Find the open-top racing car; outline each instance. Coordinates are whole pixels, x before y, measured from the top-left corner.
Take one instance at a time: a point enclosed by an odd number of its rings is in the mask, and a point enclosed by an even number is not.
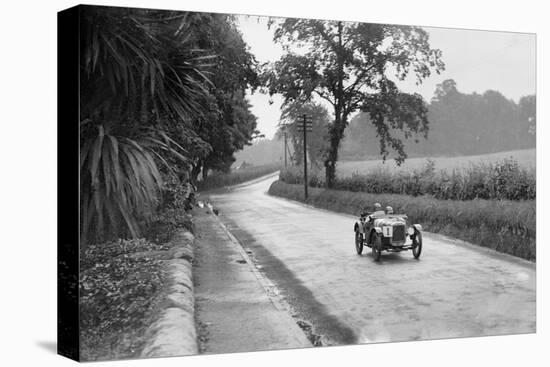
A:
[[[407,225],[407,216],[403,214],[387,214],[383,212],[376,212],[372,214],[365,213],[361,214],[359,221],[355,223],[354,227],[355,237],[355,245],[357,254],[361,254],[365,245],[371,248],[374,259],[378,261],[380,259],[382,251],[395,252],[399,252],[407,250],[412,250],[414,257],[418,259],[422,250],[422,228],[420,224]]]

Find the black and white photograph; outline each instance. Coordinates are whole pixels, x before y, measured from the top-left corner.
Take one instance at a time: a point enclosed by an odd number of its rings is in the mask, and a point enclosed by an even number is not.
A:
[[[354,16],[281,8],[235,10],[230,6],[195,7],[184,2],[173,7],[136,2],[60,6],[49,14],[55,27],[55,59],[42,59],[58,73],[49,77],[58,93],[47,96],[56,120],[50,121],[57,170],[47,169],[35,161],[34,185],[46,171],[58,196],[49,196],[52,226],[51,232],[40,232],[29,216],[20,234],[48,236],[50,272],[57,285],[45,297],[38,293],[27,312],[43,319],[40,303],[48,304],[49,322],[57,332],[34,343],[41,351],[56,354],[59,361],[122,363],[203,363],[203,358],[218,358],[216,365],[261,358],[269,364],[381,363],[398,357],[415,365],[434,360],[439,343],[451,343],[438,364],[476,359],[462,343],[475,342],[490,349],[482,364],[509,355],[532,362],[535,355],[522,356],[522,345],[533,344],[545,329],[541,316],[541,262],[544,226],[541,172],[544,166],[541,116],[539,27],[473,24],[399,17],[384,21],[364,3]],[[43,279],[30,288],[19,286],[27,292],[42,292]],[[19,245],[20,256],[41,256]],[[362,353],[360,359],[345,359],[348,350]],[[514,351],[508,338],[524,341]],[[281,353],[291,353],[284,362],[276,363]],[[26,144],[9,133],[19,148]],[[41,158],[37,147],[30,161]],[[31,112],[33,93],[26,103]],[[418,4],[418,13],[430,10]],[[502,356],[489,356],[500,348]]]
[[[79,17],[79,110],[80,243],[78,285],[79,334],[78,359],[89,361],[254,351],[530,333],[536,332],[536,149],[535,34],[297,18],[286,18],[84,5],[75,9]]]

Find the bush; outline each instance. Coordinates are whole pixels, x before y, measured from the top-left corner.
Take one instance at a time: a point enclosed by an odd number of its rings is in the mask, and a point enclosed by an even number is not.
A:
[[[378,194],[389,193],[415,196],[430,195],[437,199],[450,200],[468,200],[477,199],[500,200],[534,200],[536,196],[536,178],[535,171],[520,167],[517,162],[511,159],[507,159],[493,164],[475,164],[464,170],[454,170],[449,173],[443,170],[438,172],[435,171],[435,164],[434,160],[428,160],[425,166],[421,169],[409,171],[399,171],[393,172],[387,169],[377,169],[365,174],[354,173],[347,177],[338,177],[335,181],[334,189],[356,192],[362,192]],[[303,173],[298,167],[282,170],[279,177],[281,181],[291,184],[303,184]],[[313,187],[324,187],[324,179],[320,173],[312,172],[311,177],[308,177],[309,185]]]
[[[421,223],[426,230],[441,233],[533,261],[536,259],[536,205],[534,200],[530,201],[490,200],[476,199],[467,201],[447,200],[440,200],[427,196],[416,197],[408,195],[363,193],[339,190],[329,190],[313,188],[309,192],[309,197],[307,203],[325,209],[356,215],[366,207],[370,207],[375,202],[393,206],[395,213],[406,213],[412,223]],[[303,202],[303,186],[295,184],[287,184],[277,180],[269,189],[269,194],[283,197]]]

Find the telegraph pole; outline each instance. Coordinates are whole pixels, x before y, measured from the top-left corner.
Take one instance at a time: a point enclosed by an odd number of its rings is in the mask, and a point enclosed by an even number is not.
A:
[[[302,124],[297,123],[297,128],[298,132],[303,132],[303,153],[304,175],[304,194],[306,201],[308,197],[308,188],[307,165],[307,132],[311,132],[313,123],[311,118],[304,113]]]

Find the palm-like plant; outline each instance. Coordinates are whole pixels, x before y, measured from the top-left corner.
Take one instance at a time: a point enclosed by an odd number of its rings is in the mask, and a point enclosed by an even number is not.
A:
[[[156,203],[157,189],[161,183],[161,177],[151,153],[145,149],[137,142],[128,138],[118,138],[105,132],[100,124],[96,138],[88,140],[82,149],[80,158],[81,180],[82,189],[81,196],[82,234],[85,238],[89,238],[91,225],[96,229],[91,235],[113,234],[118,232],[121,224],[125,225],[130,235],[137,236],[139,232],[136,217],[148,212]]]
[[[179,136],[195,137],[189,122],[191,118],[201,114],[201,102],[207,94],[208,70],[212,57],[194,47],[184,13],[161,12],[137,9],[90,7],[83,12],[81,47],[81,117],[80,152],[81,204],[81,235],[83,240],[101,240],[107,237],[130,235],[134,237],[139,235],[140,224],[154,209],[162,182],[158,164],[169,166],[174,159],[189,165],[192,159],[187,150],[166,132],[178,131]]]
[[[201,112],[200,99],[208,93],[204,85],[209,83],[207,76],[214,55],[206,55],[204,51],[194,47],[190,29],[186,21],[187,13],[163,12],[139,9],[93,7],[84,13],[81,59],[83,83],[83,92],[93,98],[86,99],[86,104],[93,109],[111,113],[116,109],[122,108],[132,118],[143,118],[145,113],[152,108],[158,120],[163,113],[185,120]]]

